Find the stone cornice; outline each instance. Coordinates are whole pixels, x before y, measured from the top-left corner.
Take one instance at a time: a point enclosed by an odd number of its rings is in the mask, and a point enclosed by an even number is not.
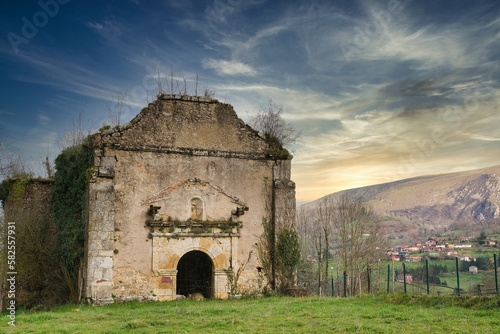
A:
[[[240,237],[240,233],[233,233],[229,232],[229,233],[224,232],[218,233],[206,233],[184,232],[176,232],[172,233],[158,232],[155,232],[151,233],[152,237],[163,237],[176,239],[180,238],[191,237],[210,237],[214,238],[229,237]]]
[[[191,148],[178,148],[170,147],[148,146],[122,145],[117,144],[111,144],[110,147],[116,150],[139,152],[150,152],[157,153],[176,154],[194,156],[207,156],[212,157],[233,158],[251,160],[284,160],[291,159],[291,155],[281,153],[277,154],[259,153],[251,153],[227,151],[210,150]]]

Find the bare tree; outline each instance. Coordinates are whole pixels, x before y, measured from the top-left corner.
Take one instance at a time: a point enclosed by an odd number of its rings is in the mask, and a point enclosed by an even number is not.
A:
[[[264,108],[260,107],[257,114],[250,119],[250,124],[255,130],[263,132],[267,139],[271,140],[276,140],[279,144],[293,152],[295,147],[302,135],[302,133],[284,120],[283,115],[283,106],[273,103],[272,99],[268,99],[268,105]]]
[[[127,96],[127,90],[116,95],[112,95],[112,101],[113,101],[112,105],[108,105],[109,124],[111,127],[120,126],[121,122],[121,118],[123,109],[126,103],[125,101]]]
[[[66,148],[76,147],[82,144],[87,137],[91,134],[91,130],[92,126],[90,125],[86,130],[83,121],[83,112],[84,106],[83,101],[80,104],[78,116],[73,118],[73,127],[72,131],[65,130],[61,141],[61,145],[63,150],[68,149]]]
[[[0,176],[7,178],[28,178],[33,176],[33,174],[26,165],[22,159],[20,154],[7,150],[7,139],[0,132]]]
[[[169,74],[160,73],[160,67],[157,67],[157,83],[155,88],[148,90],[145,86],[146,92],[146,99],[149,104],[149,97],[157,98],[164,94],[168,94],[191,95],[198,96],[198,92],[203,93],[203,96],[213,98],[216,92],[205,87],[202,91],[200,88],[200,80],[197,72],[195,79],[189,79],[179,74],[175,74],[173,67],[171,64]]]
[[[350,290],[351,294],[355,294],[357,273],[364,270],[368,264],[378,261],[380,253],[384,248],[385,244],[385,239],[382,234],[381,225],[372,210],[360,199],[356,199],[347,195],[343,195],[335,200],[331,200],[330,206],[334,208],[332,219],[332,235],[336,251],[337,258],[342,270],[348,273],[350,280]]]
[[[318,206],[319,227],[321,231],[320,237],[324,238],[324,248],[322,252],[325,264],[325,271],[323,281],[328,281],[329,252],[331,240],[330,239],[331,234],[332,218],[332,207],[329,206],[327,201],[325,198]]]
[[[48,156],[47,156],[45,160],[46,161],[42,161],[42,165],[43,165],[45,169],[47,174],[47,178],[50,179],[54,177],[55,173],[55,169],[53,165],[51,163]]]
[[[314,241],[315,249],[317,253],[318,259],[318,296],[322,296],[323,293],[322,289],[323,283],[322,285],[323,280],[322,276],[323,254],[324,247],[323,244],[323,231],[320,227],[319,229],[316,229],[316,231]]]
[[[0,173],[3,177],[8,178],[28,178],[33,177],[33,174],[26,165],[19,154],[11,152],[5,152],[2,158],[0,169]]]
[[[314,231],[310,213],[306,206],[301,205],[297,207],[296,212],[297,231],[299,236],[299,240],[302,247],[302,255],[305,256],[312,254],[315,250],[313,245]]]

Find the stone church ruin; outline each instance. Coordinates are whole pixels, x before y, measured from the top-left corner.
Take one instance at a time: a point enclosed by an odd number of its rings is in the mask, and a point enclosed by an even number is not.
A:
[[[129,300],[174,300],[180,296],[200,293],[206,298],[228,298],[236,277],[239,290],[251,292],[261,290],[268,282],[262,271],[257,245],[264,232],[263,221],[270,220],[276,229],[282,226],[293,226],[295,218],[295,184],[290,180],[291,154],[251,128],[238,118],[232,106],[206,97],[163,95],[147,106],[130,122],[119,127],[94,135],[94,164],[89,171],[85,257],[85,297],[96,305]]]

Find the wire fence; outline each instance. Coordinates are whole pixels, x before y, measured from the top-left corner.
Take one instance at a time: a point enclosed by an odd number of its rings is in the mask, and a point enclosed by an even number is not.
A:
[[[496,252],[493,256],[493,262],[489,261],[478,269],[475,262],[460,261],[458,257],[451,261],[435,261],[427,260],[420,262],[399,262],[379,263],[371,267],[367,267],[354,273],[341,272],[332,267],[328,279],[325,272],[320,279],[317,268],[313,269],[313,265],[298,271],[298,287],[306,288],[313,293],[324,296],[347,297],[363,293],[375,293],[384,292],[391,293],[400,292],[413,295],[422,294],[468,296],[490,296],[499,294],[498,269],[498,258]]]

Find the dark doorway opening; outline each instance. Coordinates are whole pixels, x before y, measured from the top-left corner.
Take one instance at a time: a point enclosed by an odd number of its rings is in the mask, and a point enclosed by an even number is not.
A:
[[[197,293],[201,293],[206,298],[212,297],[212,288],[213,266],[211,258],[203,252],[199,251],[191,251],[182,256],[177,266],[177,294],[189,297],[190,294]]]

